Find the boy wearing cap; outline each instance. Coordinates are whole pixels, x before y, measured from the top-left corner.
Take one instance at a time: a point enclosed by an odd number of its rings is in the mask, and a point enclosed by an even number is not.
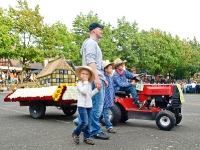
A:
[[[80,80],[77,84],[78,96],[78,101],[77,105],[79,114],[79,116],[81,120],[79,124],[75,130],[73,132],[72,137],[75,143],[78,144],[79,144],[79,136],[82,130],[83,131],[84,131],[83,137],[86,144],[94,145],[95,144],[90,138],[90,127],[92,115],[92,102],[91,97],[97,93],[98,91],[96,87],[92,92],[92,88],[90,82],[94,81],[95,77],[95,76],[92,70],[89,66],[83,66],[78,68],[75,71],[76,75],[79,79]]]
[[[104,69],[104,73],[105,77],[108,82],[108,86],[105,89],[105,96],[103,109],[103,113],[102,113],[104,118],[107,132],[112,133],[116,133],[116,131],[113,127],[112,123],[110,121],[110,106],[111,108],[114,104],[115,92],[114,93],[113,80],[111,76],[113,71],[112,67],[113,68],[114,63],[108,62],[110,61],[106,61],[103,63]]]
[[[114,64],[115,72],[113,74],[113,78],[115,91],[126,91],[130,92],[134,100],[133,104],[136,104],[139,110],[140,109],[141,109],[144,104],[145,103],[140,103],[138,97],[136,89],[136,82],[134,80],[130,83],[131,82],[127,82],[127,79],[132,79],[137,75],[135,74],[134,74],[128,71],[123,69],[126,61],[123,61],[119,58],[118,58],[114,60]]]

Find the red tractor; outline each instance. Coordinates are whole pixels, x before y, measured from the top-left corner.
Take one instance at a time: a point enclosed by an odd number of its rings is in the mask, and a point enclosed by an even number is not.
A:
[[[111,114],[111,118],[110,118],[113,125],[117,124],[119,122],[125,122],[129,119],[155,120],[158,127],[162,130],[170,130],[176,125],[180,123],[182,119],[181,110],[182,105],[182,101],[180,97],[180,92],[183,92],[179,89],[179,85],[173,84],[143,84],[143,89],[142,91],[138,91],[138,94],[140,102],[145,102],[145,105],[140,109],[138,109],[136,105],[131,103],[134,101],[130,94],[123,91],[116,91],[115,93],[116,97],[115,98],[117,102],[115,103],[113,107],[110,108]],[[102,118],[101,123],[104,124],[104,120]]]

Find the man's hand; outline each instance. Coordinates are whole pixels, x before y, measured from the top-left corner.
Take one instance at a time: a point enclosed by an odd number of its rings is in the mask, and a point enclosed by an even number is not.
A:
[[[95,87],[99,90],[101,90],[102,86],[101,82],[99,78],[96,78],[94,81]]]

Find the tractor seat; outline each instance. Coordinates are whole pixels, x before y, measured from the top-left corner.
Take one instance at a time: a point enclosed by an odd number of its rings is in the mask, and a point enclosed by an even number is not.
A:
[[[115,94],[116,96],[125,98],[126,97],[130,97],[130,93],[125,91],[115,91]]]

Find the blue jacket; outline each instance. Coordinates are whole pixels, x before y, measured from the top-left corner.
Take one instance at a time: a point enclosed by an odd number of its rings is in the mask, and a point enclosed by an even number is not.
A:
[[[112,77],[106,74],[104,74],[105,77],[108,83],[108,87],[105,88],[105,95],[104,104],[103,108],[108,108],[113,106],[114,104],[114,100],[115,94],[113,85],[113,81]]]
[[[124,70],[124,74],[125,75],[121,76],[115,71],[113,74],[114,87],[115,91],[119,91],[120,89],[120,87],[128,87],[132,86],[132,83],[128,82],[127,83],[127,79],[133,79],[134,78],[134,74],[133,74],[130,72],[126,70]]]

